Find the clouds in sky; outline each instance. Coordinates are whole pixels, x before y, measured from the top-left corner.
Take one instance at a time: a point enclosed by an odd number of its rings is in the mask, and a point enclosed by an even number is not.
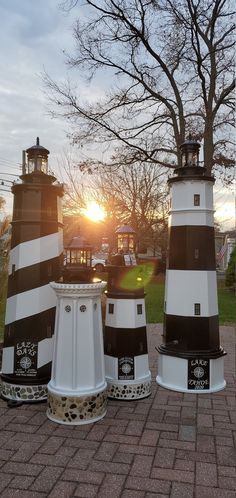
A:
[[[1,75],[0,84],[0,173],[7,172],[18,174],[17,163],[21,163],[21,151],[35,143],[36,136],[40,136],[40,142],[51,151],[50,159],[55,171],[56,158],[62,153],[62,148],[67,145],[68,141],[66,137],[66,122],[58,120],[52,120],[48,112],[45,88],[42,79],[42,74],[45,69],[54,79],[64,79],[66,70],[64,60],[63,49],[71,50],[73,46],[72,26],[74,12],[66,13],[59,9],[59,2],[55,0],[1,0],[0,7],[1,28],[0,33],[0,71]],[[10,207],[10,200],[11,196],[4,193]],[[6,160],[10,161],[11,165],[7,166]]]
[[[20,160],[21,150],[31,145],[31,142],[35,140],[35,136],[40,135],[41,141],[50,149],[55,149],[57,145],[65,136],[62,124],[51,120],[47,114],[45,92],[41,76],[44,69],[57,78],[61,76],[65,69],[62,48],[69,48],[72,43],[72,37],[69,29],[71,25],[71,19],[59,10],[57,0],[39,0],[35,1],[29,0],[2,0],[0,6],[1,25],[0,38],[1,47],[0,62],[1,79],[0,84],[0,102],[1,156],[16,162]]]

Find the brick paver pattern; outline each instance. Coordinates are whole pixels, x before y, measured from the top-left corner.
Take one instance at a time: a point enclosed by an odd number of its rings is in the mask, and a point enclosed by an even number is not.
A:
[[[5,498],[23,497],[28,498],[65,498],[70,497],[93,498],[165,498],[236,498],[236,437],[235,414],[236,407],[235,384],[235,327],[221,327],[221,341],[228,354],[225,358],[225,376],[227,383],[226,389],[217,393],[207,394],[180,393],[164,389],[157,385],[155,379],[157,372],[157,353],[155,348],[162,342],[162,325],[148,325],[149,358],[152,375],[152,393],[150,397],[137,401],[121,401],[109,400],[107,413],[104,419],[94,424],[75,426],[60,425],[49,421],[46,416],[46,403],[26,405],[15,408],[9,408],[4,400],[0,400],[0,497]]]

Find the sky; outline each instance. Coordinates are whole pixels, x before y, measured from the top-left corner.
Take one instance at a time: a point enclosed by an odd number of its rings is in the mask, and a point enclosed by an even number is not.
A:
[[[55,81],[61,81],[67,78],[67,70],[63,51],[71,51],[74,47],[72,28],[76,13],[73,9],[69,14],[60,9],[60,2],[56,0],[0,0],[0,16],[1,20],[0,41],[1,50],[0,56],[0,180],[13,178],[10,174],[19,175],[22,155],[22,150],[35,145],[36,137],[40,136],[40,143],[50,151],[50,167],[58,176],[57,166],[62,155],[71,148],[67,137],[68,129],[65,120],[53,119],[50,115],[48,101],[42,75],[45,70]],[[223,190],[221,186],[217,185],[215,191],[215,200],[216,216],[226,230],[235,227],[235,188]],[[0,194],[6,199],[6,212],[12,212],[12,194],[0,190]],[[83,85],[80,80],[80,90],[88,97],[90,93],[89,84]],[[102,80],[97,80],[96,94],[103,93]]]
[[[69,49],[74,45],[71,31],[72,17],[59,10],[57,0],[0,0],[0,12],[1,20],[0,41],[2,49],[0,56],[0,106],[1,110],[0,117],[0,160],[10,160],[14,166],[21,161],[22,150],[27,148],[35,143],[36,136],[40,136],[40,142],[51,151],[50,158],[52,162],[60,149],[67,144],[65,122],[50,119],[42,76],[44,69],[56,78],[61,78],[65,76],[65,68],[63,50]]]

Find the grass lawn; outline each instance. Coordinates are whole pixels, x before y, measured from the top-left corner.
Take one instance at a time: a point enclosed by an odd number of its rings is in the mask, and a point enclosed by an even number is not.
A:
[[[224,282],[222,282],[222,281],[218,283],[218,293],[219,313],[220,325],[231,323],[235,324],[236,322],[236,296],[234,292],[229,290],[228,288],[225,288]]]
[[[146,307],[147,323],[163,323],[164,293],[164,276],[157,276],[149,283],[145,289],[146,295]],[[224,281],[220,280],[222,281],[218,281],[218,293],[219,315],[220,325],[235,324],[236,322],[236,301],[235,294],[231,291],[226,288],[225,287]]]
[[[158,275],[152,279],[152,281],[145,286],[146,299],[145,297],[146,309],[147,323],[163,323],[164,291],[164,275]],[[234,293],[226,288],[222,280],[218,282],[219,319],[221,325],[234,324],[236,323],[236,302]],[[0,341],[4,340],[3,339],[5,306],[6,288],[6,279],[0,274],[3,282],[0,303]],[[107,280],[107,274],[105,273],[99,275],[103,280]]]
[[[154,277],[152,281],[145,287],[145,294],[146,315],[147,323],[163,323],[164,295],[164,276],[160,276]]]

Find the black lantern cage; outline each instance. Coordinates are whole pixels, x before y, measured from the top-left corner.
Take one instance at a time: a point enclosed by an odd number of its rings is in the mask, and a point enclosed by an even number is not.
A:
[[[47,174],[48,174],[48,156],[50,152],[47,149],[40,145],[38,136],[36,140],[36,145],[35,145],[31,147],[26,150],[27,156],[27,173],[31,173],[40,172]]]
[[[64,259],[64,264],[62,272],[63,281],[68,283],[72,282],[79,283],[83,283],[92,282],[95,270],[92,266],[92,246],[88,243],[84,237],[80,236],[78,237],[74,237],[69,244],[65,246]]]
[[[66,248],[65,246],[66,265],[73,266],[90,268],[92,265],[92,246],[82,237],[74,237],[69,244]]]
[[[131,254],[135,252],[135,232],[132,227],[126,226],[128,225],[124,225],[122,226],[116,230],[117,238],[117,249],[119,254]]]
[[[190,136],[180,147],[182,158],[181,156],[182,167],[186,167],[199,166],[199,154],[200,144],[196,141],[194,141]]]

